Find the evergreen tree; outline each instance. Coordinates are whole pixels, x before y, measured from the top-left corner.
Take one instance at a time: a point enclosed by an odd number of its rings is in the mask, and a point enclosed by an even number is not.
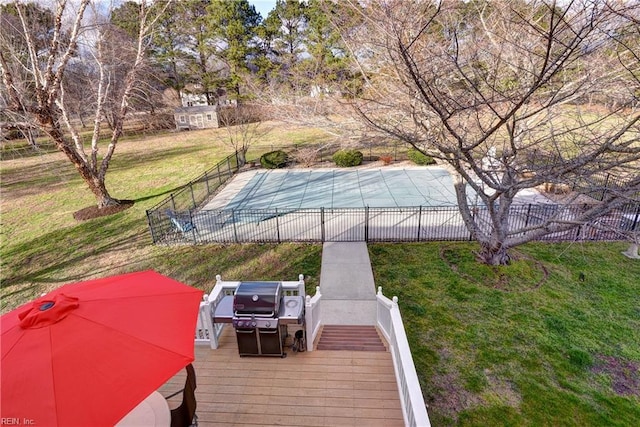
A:
[[[262,18],[253,5],[249,4],[247,0],[212,1],[206,9],[207,13],[206,21],[210,42],[214,44],[218,56],[228,68],[228,76],[219,79],[219,83],[230,91],[236,99],[240,97],[240,85],[243,74],[248,71],[249,58],[256,55],[258,45],[257,30]]]

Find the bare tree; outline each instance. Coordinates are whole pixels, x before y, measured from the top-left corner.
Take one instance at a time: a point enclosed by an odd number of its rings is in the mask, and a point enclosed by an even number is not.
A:
[[[10,110],[27,112],[53,141],[58,149],[72,162],[96,198],[100,208],[120,203],[109,194],[105,184],[106,173],[122,132],[125,119],[130,108],[129,103],[133,93],[139,83],[139,74],[145,62],[145,50],[155,22],[153,16],[160,15],[144,1],[140,3],[139,29],[132,59],[126,72],[116,78],[121,79],[116,104],[112,111],[112,130],[105,151],[100,154],[101,126],[106,101],[109,97],[114,74],[110,72],[103,29],[107,25],[99,20],[98,6],[89,0],[81,0],[74,4],[75,10],[64,0],[58,0],[53,15],[53,23],[50,30],[51,37],[44,48],[39,46],[40,42],[33,30],[33,23],[22,2],[14,1],[20,24],[21,42],[16,44],[13,39],[3,39],[0,51],[0,71]],[[93,101],[93,130],[89,152],[85,148],[84,142],[72,119],[69,106],[65,96],[69,80],[65,80],[65,74],[71,63],[87,53],[93,55],[97,75],[93,95],[86,97]],[[92,7],[95,19],[89,27],[84,24],[85,12],[88,6]],[[95,46],[81,46],[82,36],[90,36],[95,33]],[[65,27],[64,20],[68,13],[72,17],[70,27]],[[166,7],[167,2],[163,2],[157,7]]]
[[[639,191],[640,124],[637,44],[622,44],[617,38],[628,23],[620,19],[621,10],[628,21],[639,18],[639,8],[620,2],[566,1],[370,2],[363,8],[354,0],[351,7],[362,14],[364,25],[357,31],[343,34],[366,79],[364,94],[353,102],[360,117],[370,130],[401,140],[449,165],[453,170],[457,200],[463,221],[481,247],[478,259],[492,265],[509,263],[508,249],[549,234],[567,231],[623,205]],[[581,213],[569,215],[562,205],[550,212],[540,223],[517,226],[510,216],[522,193],[548,183],[573,187],[577,181],[593,190],[603,185],[598,177],[603,171],[625,176],[625,185],[608,192],[601,203],[587,205]],[[577,196],[565,198],[564,204],[576,203]],[[597,99],[597,105],[589,105],[589,99]]]
[[[218,112],[218,120],[220,125],[223,126],[226,132],[226,137],[221,139],[224,143],[237,151],[239,166],[243,166],[246,162],[246,154],[251,146],[270,132],[273,129],[261,121],[259,106],[243,104],[236,107],[221,108]]]

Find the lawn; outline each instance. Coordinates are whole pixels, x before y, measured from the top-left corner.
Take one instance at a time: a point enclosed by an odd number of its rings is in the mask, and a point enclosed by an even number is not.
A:
[[[370,244],[370,251],[376,282],[388,296],[397,295],[433,426],[450,425],[636,425],[640,415],[640,263],[622,257],[625,244],[528,244],[519,251],[519,258],[512,266],[496,269],[479,265],[473,260],[471,243]],[[72,166],[61,154],[51,153],[0,162],[2,227],[0,248],[2,313],[65,283],[150,268],[209,292],[218,273],[228,280],[295,280],[300,272],[306,275],[309,290],[319,284],[321,246],[300,244],[250,245],[152,246],[144,211],[230,153],[232,149],[220,142],[224,130],[206,130],[124,139],[117,148],[106,183],[115,198],[136,200],[133,207],[116,215],[78,222],[71,214],[96,202]],[[320,131],[277,126],[255,151],[274,145],[301,144],[323,137]]]
[[[640,416],[640,263],[621,256],[626,244],[527,244],[518,251],[519,260],[509,267],[493,268],[477,264],[472,257],[473,244],[468,243],[428,243],[424,244],[383,244],[369,245],[376,283],[387,296],[397,295],[422,388],[433,425],[518,426],[637,426]]]
[[[321,247],[310,245],[261,245],[174,247],[152,246],[145,211],[231,153],[232,149],[222,141],[227,137],[224,129],[176,133],[172,132],[145,137],[124,138],[119,144],[107,175],[107,187],[114,198],[135,200],[134,207],[115,215],[79,222],[73,219],[72,213],[95,203],[95,199],[68,160],[58,152],[0,161],[0,181],[2,222],[0,255],[1,271],[1,309],[3,313],[65,283],[150,268],[207,291],[215,284],[215,275],[219,274],[228,279],[297,280],[299,273],[306,274],[309,289],[314,289],[318,283]],[[274,129],[255,149],[263,150],[260,146],[304,144],[323,137],[320,131],[271,123]]]

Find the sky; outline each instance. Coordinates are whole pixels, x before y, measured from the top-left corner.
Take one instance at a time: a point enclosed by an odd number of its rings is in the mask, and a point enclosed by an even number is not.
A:
[[[267,18],[268,14],[275,6],[277,0],[249,0],[249,3],[255,6],[256,11],[260,13],[263,19]]]

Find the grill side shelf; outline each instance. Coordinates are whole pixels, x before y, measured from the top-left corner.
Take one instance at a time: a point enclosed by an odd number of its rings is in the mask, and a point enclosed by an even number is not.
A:
[[[231,294],[222,298],[212,314],[213,322],[216,323],[232,323],[233,315],[233,300],[234,298]]]

